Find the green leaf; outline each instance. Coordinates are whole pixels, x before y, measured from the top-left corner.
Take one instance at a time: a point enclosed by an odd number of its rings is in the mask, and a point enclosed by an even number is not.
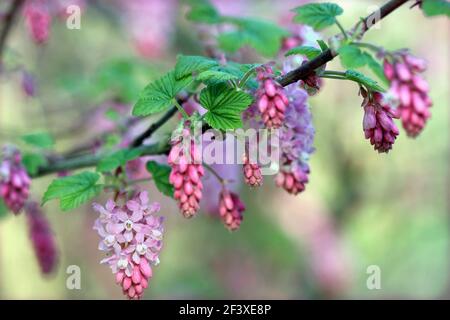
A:
[[[173,105],[173,100],[178,93],[192,82],[192,77],[188,76],[180,79],[179,80],[175,79],[175,74],[173,70],[159,79],[153,82],[145,87],[133,109],[133,116],[145,116],[162,111]]]
[[[44,204],[50,200],[59,199],[60,203],[60,207],[62,211],[67,211],[78,207],[99,194],[103,186],[100,184],[96,184],[100,177],[100,174],[89,172],[83,172],[76,175],[55,179],[49,186],[43,197],[42,204]]]
[[[315,30],[320,30],[332,25],[336,22],[336,16],[340,15],[344,12],[342,8],[336,4],[332,3],[311,3],[296,8],[291,10],[298,14],[293,18],[293,22],[305,24],[312,26]]]
[[[354,70],[347,70],[345,73],[346,79],[351,80],[359,83],[374,91],[381,92],[385,92],[386,90],[382,87],[374,80],[366,76],[361,73]]]
[[[234,129],[242,127],[241,113],[252,103],[252,97],[247,93],[230,88],[225,84],[217,84],[219,85],[208,86],[207,88],[203,89],[200,95],[200,102],[203,107],[209,111],[205,115],[205,121],[212,127],[216,129],[226,130],[227,129]]]
[[[362,67],[367,64],[367,57],[365,53],[356,46],[352,45],[345,45],[341,47],[340,47],[338,51],[341,62],[344,68],[350,69],[354,68],[358,68]]]
[[[127,162],[137,158],[140,156],[140,150],[136,149],[121,149],[111,154],[100,160],[96,168],[97,172],[109,172],[114,170],[121,166],[124,166]]]
[[[319,39],[318,41],[317,39],[317,42],[319,45],[322,51],[326,51],[329,48],[325,41]]]
[[[387,78],[385,77],[383,68],[381,64],[371,56],[372,55],[367,54],[367,62],[368,66],[372,71],[385,85],[389,85],[389,82]]]
[[[186,19],[196,22],[200,22],[210,24],[220,23],[221,19],[220,14],[210,2],[206,0],[185,0],[190,5],[190,9],[186,15]]]
[[[44,155],[37,153],[25,153],[22,158],[22,162],[25,167],[29,175],[35,175],[38,171],[39,167],[46,165],[48,161]]]
[[[6,217],[9,210],[6,206],[2,198],[0,198],[0,219],[4,218]]]
[[[218,65],[217,62],[208,58],[200,56],[189,56],[179,55],[177,58],[177,62],[175,68],[175,78],[180,79],[190,75],[194,72],[199,73],[207,70]]]
[[[174,189],[173,185],[169,181],[169,177],[171,170],[170,166],[160,164],[155,161],[149,161],[146,165],[147,169],[151,174],[156,186],[160,192],[170,197],[173,197]]]
[[[310,60],[314,58],[319,55],[322,51],[319,49],[314,47],[308,46],[299,46],[294,48],[293,48],[286,52],[285,56],[291,56],[289,55],[299,54],[304,55]]]
[[[433,16],[444,15],[450,17],[450,2],[446,0],[424,0],[422,4],[422,9],[425,15],[429,17]]]
[[[52,148],[54,144],[54,140],[50,134],[42,132],[43,133],[35,133],[29,134],[22,136],[22,140],[26,143],[32,146],[40,148],[47,149]]]
[[[200,81],[204,82],[208,84],[217,84],[217,83],[226,81],[239,79],[236,75],[224,71],[216,70],[208,70],[199,74],[196,79]]]
[[[233,53],[243,47],[248,46],[254,49],[260,54],[267,57],[272,57],[278,52],[281,46],[283,38],[289,34],[286,30],[270,22],[255,19],[233,18],[228,18],[227,21],[236,25],[239,30],[220,34],[218,37],[219,46],[224,50]]]

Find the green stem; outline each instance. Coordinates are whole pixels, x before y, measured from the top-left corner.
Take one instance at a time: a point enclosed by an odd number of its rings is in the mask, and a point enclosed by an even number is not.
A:
[[[348,39],[348,36],[345,30],[338,20],[336,19],[335,18],[335,22],[338,27],[342,33],[345,39]]]
[[[178,110],[182,115],[184,119],[189,119],[189,116],[182,106],[180,105],[176,99],[173,100],[174,104]]]
[[[342,77],[338,76],[328,75],[322,75],[319,77],[324,78],[334,79],[341,80],[347,80],[347,78]]]
[[[253,67],[245,73],[241,80],[238,82],[238,86],[239,88],[243,88],[246,84],[249,79],[255,71],[256,67]]]
[[[103,159],[107,154],[100,153],[98,154],[81,156],[76,158],[70,159],[59,159],[52,161],[45,166],[40,168],[36,174],[32,175],[33,178],[35,178],[49,174],[55,173],[63,171],[80,169],[89,167],[93,167],[97,165],[99,161]],[[157,155],[164,154],[169,151],[170,147],[171,146],[167,143],[167,139],[163,139],[161,142],[150,145],[144,145],[137,148],[140,152],[141,156],[148,155]]]
[[[345,72],[329,70],[327,70],[323,72],[322,75],[326,75],[339,76],[346,78],[346,74]]]

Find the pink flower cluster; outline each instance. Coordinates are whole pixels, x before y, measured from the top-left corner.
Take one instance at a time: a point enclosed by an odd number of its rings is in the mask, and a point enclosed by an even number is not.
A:
[[[261,115],[262,120],[267,128],[280,128],[285,118],[285,113],[288,103],[289,103],[285,93],[283,87],[274,80],[274,76],[272,68],[268,66],[258,68],[257,79],[259,82],[259,87],[256,93],[256,102]]]
[[[364,98],[362,105],[364,109],[363,128],[365,134],[365,138],[370,140],[370,142],[379,153],[385,152],[386,153],[390,151],[399,133],[398,129],[393,120],[393,118],[398,118],[396,111],[389,106],[383,99],[383,95],[381,93],[375,92],[370,97],[364,89],[361,89],[361,93]]]
[[[243,219],[243,211],[245,211],[245,206],[237,194],[230,191],[224,188],[220,194],[219,199],[219,210],[220,216],[224,224],[228,230],[233,231],[238,229]]]
[[[430,109],[432,102],[428,94],[429,88],[427,83],[419,74],[427,69],[425,61],[411,55],[407,51],[402,51],[395,54],[392,62],[385,59],[384,64],[384,73],[387,79],[391,82],[391,86],[390,90],[399,101],[398,111],[404,128],[409,136],[415,137],[422,131],[427,121],[431,117]]]
[[[130,299],[138,299],[142,297],[144,291],[148,286],[148,282],[152,275],[151,265],[157,265],[159,261],[159,254],[162,247],[163,225],[163,219],[154,215],[160,210],[159,203],[149,204],[148,192],[140,192],[123,205],[118,205],[114,200],[109,200],[104,207],[98,204],[92,206],[101,215],[95,222],[94,228],[102,239],[99,244],[99,250],[105,251],[108,257],[100,261],[109,265],[115,275],[116,282],[121,286],[124,294]]]
[[[28,31],[35,43],[40,44],[45,43],[48,39],[50,31],[51,22],[52,18],[50,13],[50,9],[46,1],[40,0],[27,0],[25,5],[24,12],[25,20]]]
[[[58,258],[58,253],[53,233],[48,220],[41,210],[39,204],[35,202],[30,202],[25,205],[25,210],[29,227],[29,232],[36,256],[43,274],[49,274],[56,269]]]
[[[251,163],[249,157],[245,154],[244,153],[243,160],[243,168],[244,180],[246,184],[252,187],[258,187],[262,185],[263,181],[261,170],[258,164],[256,163]]]
[[[18,150],[5,147],[3,154],[4,157],[0,166],[0,195],[3,199],[7,207],[16,214],[20,212],[24,205],[29,195],[29,192],[31,181],[25,169],[22,164],[22,160],[20,152]]]
[[[168,162],[172,169],[169,177],[169,181],[174,187],[174,199],[178,201],[179,207],[183,215],[187,218],[193,217],[199,208],[199,203],[202,197],[202,193],[203,185],[201,179],[204,174],[204,169],[201,163],[201,156],[198,151],[193,137],[191,137],[190,129],[183,129],[181,134],[172,141],[173,145],[168,157]]]
[[[286,87],[286,92],[289,102],[285,121],[280,131],[281,163],[280,171],[277,175],[275,179],[277,186],[284,188],[288,193],[296,195],[305,189],[305,185],[308,181],[308,175],[310,171],[308,163],[310,155],[314,152],[313,144],[315,132],[312,122],[312,116],[307,103],[308,95],[305,91],[296,84],[293,84]]]

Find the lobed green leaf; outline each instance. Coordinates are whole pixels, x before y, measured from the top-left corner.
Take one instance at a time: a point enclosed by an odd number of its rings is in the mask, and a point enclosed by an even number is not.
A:
[[[343,9],[336,4],[332,3],[311,3],[296,8],[292,10],[296,13],[296,15],[293,20],[294,22],[299,23],[306,24],[311,26],[317,30],[321,30],[329,26],[333,25],[336,21],[335,17],[343,13]]]
[[[67,211],[78,207],[99,194],[103,186],[97,182],[101,176],[99,174],[85,171],[79,174],[74,175],[53,180],[49,186],[43,197],[42,204],[54,199],[59,199],[60,203],[60,209],[63,211]]]
[[[241,113],[252,103],[253,99],[249,94],[229,87],[224,83],[216,85],[208,86],[207,88],[203,89],[200,95],[200,102],[203,107],[209,111],[205,115],[205,120],[212,128],[223,130],[240,128],[242,125]]]
[[[286,56],[288,56],[296,54],[304,55],[305,56],[310,60],[314,58],[319,55],[322,51],[320,49],[310,46],[298,46],[287,51],[285,55]]]
[[[192,77],[188,76],[178,79],[175,78],[175,72],[171,71],[159,79],[147,85],[141,93],[139,98],[133,109],[132,115],[137,116],[145,116],[163,111],[173,105],[173,100],[179,92],[189,85],[192,81]]]

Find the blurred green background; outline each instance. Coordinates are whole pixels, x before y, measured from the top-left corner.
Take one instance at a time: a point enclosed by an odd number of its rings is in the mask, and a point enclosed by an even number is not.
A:
[[[239,231],[230,234],[212,215],[202,214],[188,221],[180,216],[173,201],[161,195],[152,185],[148,186],[153,200],[162,202],[162,213],[167,217],[164,248],[145,297],[149,299],[194,298],[264,298],[283,299],[306,298],[450,298],[449,203],[449,22],[444,18],[426,19],[420,11],[405,5],[366,34],[365,40],[384,46],[389,50],[407,47],[415,54],[428,60],[429,66],[425,76],[431,86],[432,117],[423,133],[417,139],[410,139],[402,132],[390,154],[377,154],[363,137],[361,100],[353,83],[326,81],[320,94],[310,99],[316,130],[316,153],[312,156],[310,181],[305,192],[295,197],[275,188],[270,178],[259,190],[249,191],[245,186],[240,191],[247,206],[244,221]],[[169,6],[164,17],[151,17],[157,34],[166,41],[151,59],[137,55],[129,33],[129,21],[120,18],[107,1],[97,1],[82,14],[82,30],[68,30],[62,21],[54,21],[48,46],[37,47],[29,40],[22,21],[18,21],[10,37],[8,57],[23,65],[35,75],[39,94],[34,98],[24,97],[17,74],[11,73],[0,77],[0,143],[17,142],[22,134],[42,130],[49,131],[57,138],[57,149],[63,151],[99,135],[97,118],[91,110],[108,107],[108,103],[119,98],[124,103],[132,103],[145,84],[173,66],[177,53],[202,54],[194,26],[183,18],[185,10],[176,1],[152,0],[152,5]],[[0,221],[0,299],[122,299],[122,294],[107,266],[98,264],[104,255],[97,250],[98,236],[92,228],[96,215],[88,204],[70,213],[60,213],[56,203],[48,203],[45,210],[53,226],[61,256],[58,272],[50,277],[42,277],[30,245],[25,216],[3,216]],[[222,11],[277,21],[291,9],[305,1],[224,1],[214,1]],[[335,1],[346,10],[340,21],[348,28],[384,1]],[[81,267],[81,290],[68,290],[66,269],[70,264]],[[381,274],[381,290],[367,289],[367,268],[372,265],[380,266]],[[31,189],[38,200],[53,177],[46,177],[34,181]],[[330,69],[339,70],[338,60],[328,64]],[[336,28],[325,31],[324,38],[338,32]],[[173,122],[165,127],[171,131]]]

